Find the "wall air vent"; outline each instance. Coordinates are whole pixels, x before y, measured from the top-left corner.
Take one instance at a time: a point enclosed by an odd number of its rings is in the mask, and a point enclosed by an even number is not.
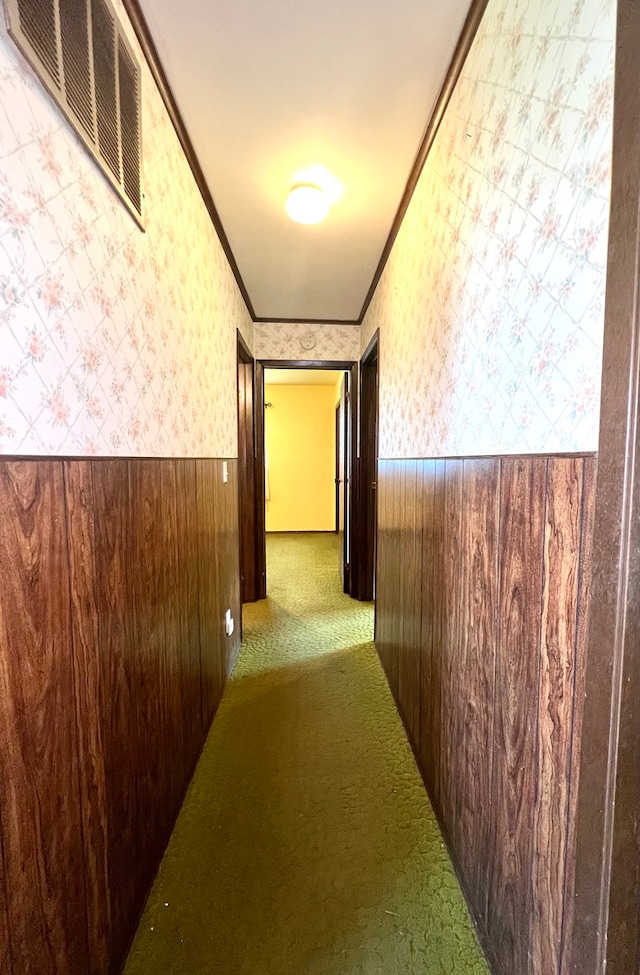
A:
[[[140,67],[108,0],[4,0],[9,33],[89,150],[138,223],[142,228]]]

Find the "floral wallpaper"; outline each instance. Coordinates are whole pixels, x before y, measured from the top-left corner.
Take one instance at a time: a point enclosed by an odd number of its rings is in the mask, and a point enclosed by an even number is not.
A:
[[[610,178],[615,18],[615,0],[491,0],[362,328],[362,350],[380,327],[380,455],[390,457],[466,455],[518,452],[568,452],[597,450]]]
[[[252,345],[252,324],[157,89],[143,59],[143,130],[146,233],[141,232],[8,38],[0,15],[0,354],[0,452],[8,454],[171,456],[233,456],[237,452],[236,327]]]
[[[351,325],[335,325],[329,324],[311,325],[300,323],[255,323],[253,328],[254,340],[253,354],[259,359],[342,360],[358,360],[360,356],[360,327]]]

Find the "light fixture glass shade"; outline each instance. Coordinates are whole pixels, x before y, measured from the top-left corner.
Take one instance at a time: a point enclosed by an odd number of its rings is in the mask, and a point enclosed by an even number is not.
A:
[[[302,169],[292,175],[292,184],[311,184],[321,189],[328,199],[331,205],[340,200],[344,192],[343,184],[324,166],[319,164],[315,164],[305,169]]]
[[[312,184],[300,183],[293,186],[286,200],[285,208],[288,215],[297,222],[304,224],[315,224],[325,219],[330,209],[330,201],[321,188]]]

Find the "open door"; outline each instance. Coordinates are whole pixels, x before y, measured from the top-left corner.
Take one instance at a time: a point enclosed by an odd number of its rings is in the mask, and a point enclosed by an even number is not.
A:
[[[256,363],[238,331],[237,346],[238,432],[238,483],[241,598],[243,603],[255,601],[265,596],[266,576],[264,542],[264,485],[262,451],[262,398],[260,381],[261,369]]]
[[[336,447],[337,463],[336,483],[337,487],[337,531],[339,538],[338,553],[340,578],[343,586],[343,591],[347,592],[348,572],[347,534],[346,529],[347,494],[346,486],[347,480],[346,470],[347,446],[347,412],[348,390],[348,373],[345,373],[342,380],[340,392],[340,398],[337,408],[336,433],[337,441]]]
[[[355,425],[356,414],[357,364],[344,373],[341,390],[337,421],[337,479],[338,483],[337,502],[337,516],[339,540],[339,570],[344,592],[350,595],[354,594],[356,579],[356,552],[353,542],[353,527],[355,498],[353,473],[355,465],[356,430]]]
[[[377,331],[362,358],[360,365],[360,411],[357,516],[354,520],[355,547],[357,551],[357,578],[351,594],[361,600],[373,600],[375,595],[375,580],[377,537],[377,476],[378,454],[378,347],[379,335]]]
[[[340,530],[341,483],[340,473],[341,463],[341,417],[340,402],[336,406],[335,437],[335,451],[336,455],[335,468],[335,499],[336,507],[335,530],[338,534]]]
[[[265,497],[265,458],[264,389],[264,372],[262,363],[257,361],[254,364],[254,411],[255,433],[255,468],[254,475],[256,522],[256,541],[255,545],[256,565],[256,599],[265,599],[267,594],[266,565]]]

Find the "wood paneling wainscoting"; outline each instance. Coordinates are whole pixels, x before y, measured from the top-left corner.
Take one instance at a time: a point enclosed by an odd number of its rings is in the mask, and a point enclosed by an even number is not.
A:
[[[376,644],[495,975],[564,975],[568,971],[575,858],[575,810],[584,686],[585,640],[596,459],[592,455],[435,460],[381,460],[379,467],[379,514]]]
[[[240,617],[238,550],[237,461],[228,460],[229,480],[223,484],[221,459],[0,460],[0,970],[7,975],[103,975],[119,971],[239,645]],[[224,635],[224,612],[230,607],[237,623],[233,637]]]

